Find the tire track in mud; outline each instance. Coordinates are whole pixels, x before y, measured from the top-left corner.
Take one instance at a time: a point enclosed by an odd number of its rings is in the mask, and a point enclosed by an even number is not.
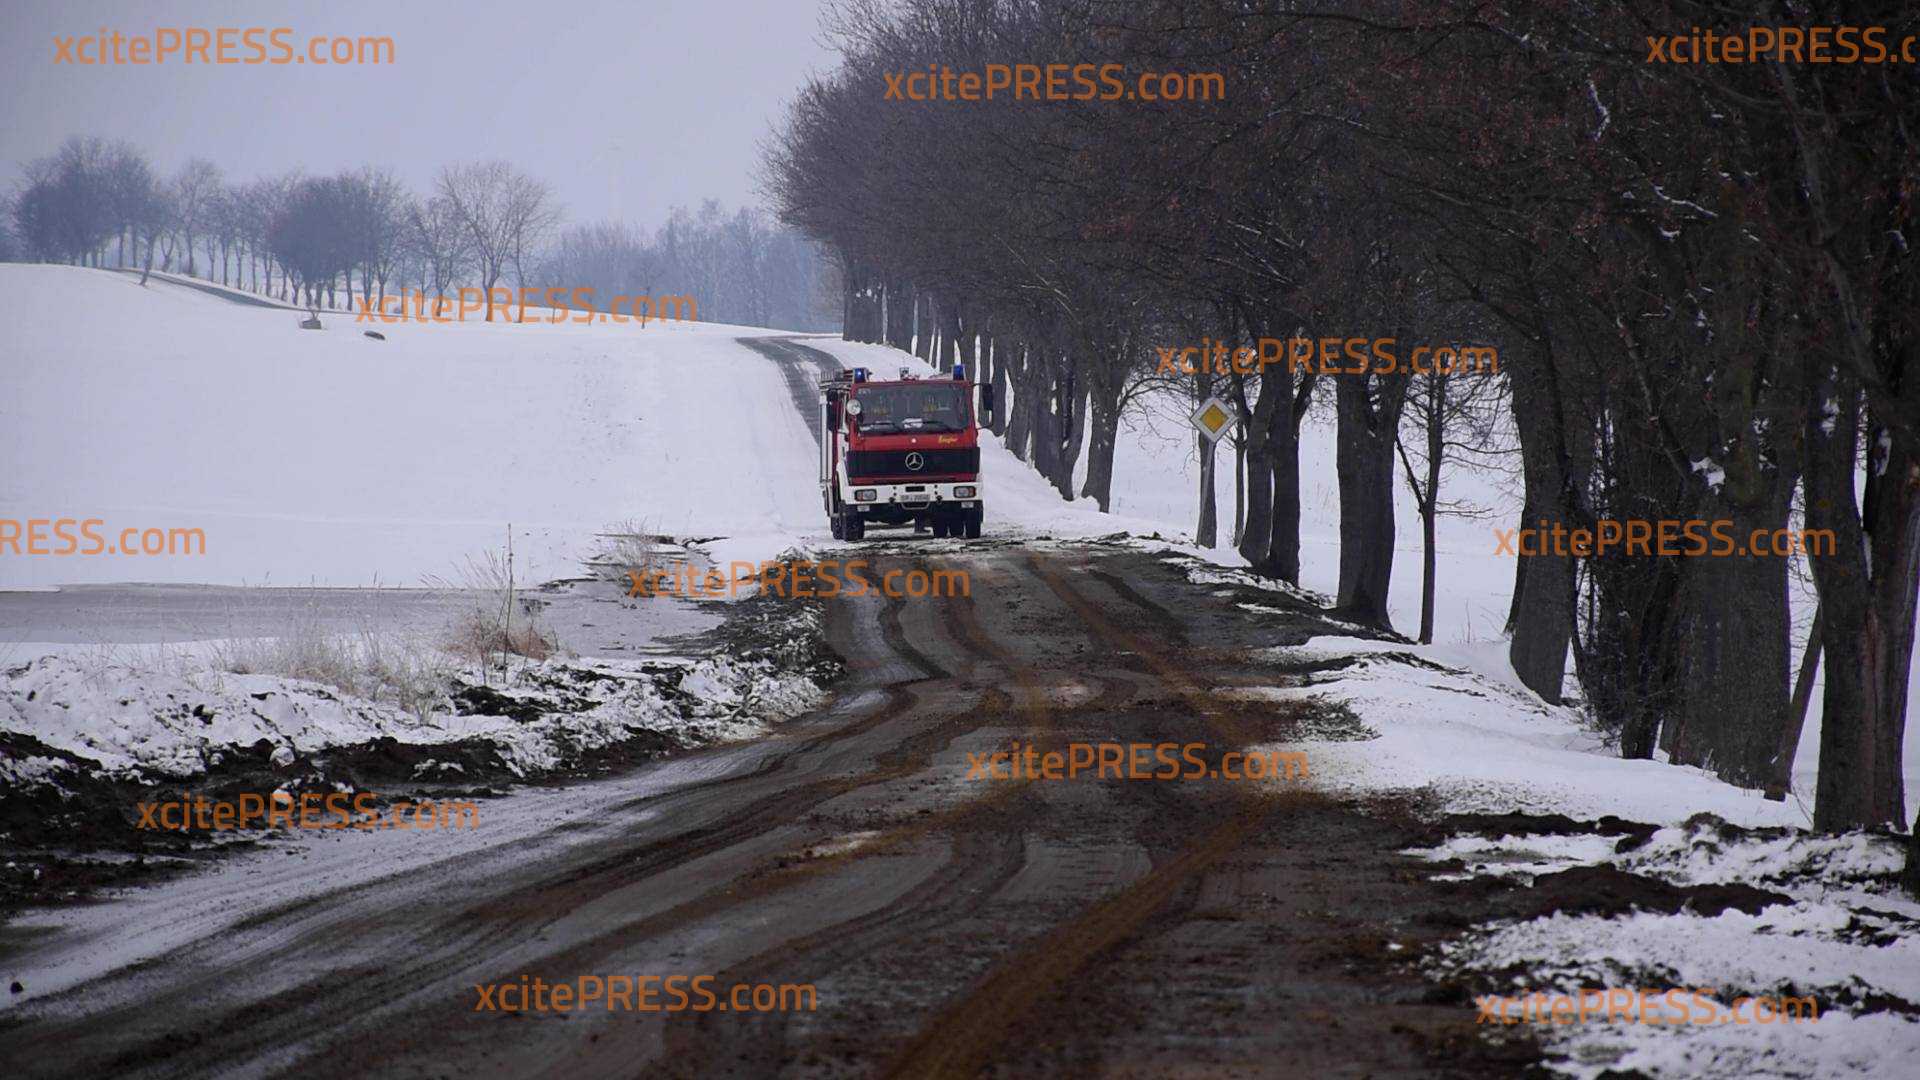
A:
[[[748,982],[815,982],[937,928],[979,916],[1015,877],[1029,868],[1027,841],[1034,818],[1044,811],[1031,780],[1022,778],[928,818],[885,832],[852,857],[880,852],[895,844],[937,833],[949,837],[948,857],[938,870],[889,906],[782,944],[720,973],[720,985]],[[786,1013],[758,1013],[749,1018],[693,1013],[666,1026],[662,1053],[653,1066],[672,1076],[771,1075],[787,1063],[789,1030],[796,1020]],[[1018,700],[992,689],[1014,711],[1028,714],[1027,738],[1042,745],[1057,736],[1054,718],[1059,709],[1029,664],[998,642],[980,623],[972,596],[950,598],[948,609],[970,655],[989,657],[1014,680]],[[1090,677],[1099,692],[1068,710],[1098,712],[1116,708],[1135,691],[1126,681]]]
[[[1478,1038],[1463,992],[1431,986],[1391,951],[1447,937],[1460,919],[1452,894],[1407,874],[1403,828],[1373,816],[1391,808],[1356,809],[1312,791],[1265,792],[1218,780],[1231,798],[1232,816],[1185,846],[1173,860],[1030,945],[1006,954],[892,1063],[891,1075],[934,1076],[1385,1074],[1472,1077],[1518,1075],[1538,1066],[1539,1052],[1525,1039],[1495,1045]],[[1106,618],[1092,599],[1031,557],[1036,573],[1091,627],[1179,692],[1217,735],[1237,747],[1248,743],[1239,705],[1213,699],[1209,689]],[[1159,608],[1129,587],[1113,593],[1140,608]],[[1178,785],[1198,797],[1204,787]]]
[[[1015,790],[993,791],[984,806],[973,801],[929,819],[891,830],[864,847],[867,853],[883,850],[914,835],[947,830],[954,838],[944,863],[903,897],[877,911],[840,923],[755,956],[718,974],[721,985],[805,977],[812,982],[934,920],[959,918],[978,906],[1021,870],[1025,860],[1017,832],[959,827],[1016,798]],[[710,1076],[724,1056],[729,1073],[746,1068],[749,1075],[766,1075],[779,1067],[790,1017],[779,1012],[724,1018],[695,1013],[690,1021],[667,1024],[655,1067],[672,1076]],[[976,715],[982,720],[1026,710],[1039,714],[1045,708],[1040,696],[1029,691],[1022,669],[981,629],[971,595],[948,601],[960,633],[950,638],[970,653],[1003,665],[1026,699],[1024,704],[999,689],[988,690]],[[926,740],[912,766],[915,773],[925,768],[935,748],[945,748],[960,732],[942,732]],[[731,1021],[735,1038],[724,1046],[717,1041],[721,1024]],[[968,732],[983,724],[967,724]]]
[[[1168,909],[1178,890],[1240,846],[1268,817],[1276,800],[1248,790],[1237,792],[1230,815],[1141,879],[1096,902],[1082,914],[1001,956],[989,973],[927,1024],[885,1070],[892,1077],[974,1077],[998,1056],[1000,1036],[1041,1003],[1042,999],[1131,935],[1157,913],[1176,914]],[[1173,684],[1231,744],[1243,744],[1239,725],[1230,722],[1198,686],[1132,636],[1115,627],[1092,602],[1031,553],[1026,564],[1085,625],[1114,648],[1136,656],[1164,681]]]
[[[927,821],[904,826],[901,832],[939,832],[951,838],[947,860],[937,873],[888,907],[785,943],[719,974],[720,985],[747,982],[812,982],[831,977],[852,963],[872,966],[873,958],[944,927],[984,918],[1016,875],[1033,869],[1028,849],[1037,822],[1052,810],[1033,781],[1025,777],[995,785],[988,794]],[[663,1053],[654,1065],[674,1076],[769,1075],[781,1069],[793,1053],[788,1034],[798,1020],[786,1014],[727,1015],[694,1013],[667,1025]],[[1128,672],[1077,670],[1075,682],[1094,682],[1099,690],[1091,699],[1066,707],[1050,702],[1051,690],[1029,662],[1005,647],[980,624],[971,598],[955,598],[948,610],[975,653],[989,654],[1011,676],[1031,718],[1025,740],[1050,749],[1060,744],[1060,713],[1108,715],[1138,698],[1140,687]],[[893,835],[884,835],[864,848],[866,854],[884,851]],[[822,1055],[813,1047],[803,1057],[816,1060]],[[1083,629],[1092,644],[1102,643],[1090,630]],[[856,1056],[871,1049],[847,1047]]]
[[[592,937],[575,939],[566,949],[543,956],[533,965],[518,965],[512,973],[564,979],[596,969],[595,959],[620,953],[688,927],[722,919],[730,913],[808,881],[833,868],[837,858],[745,874],[664,911]],[[931,754],[1005,710],[1008,702],[1003,692],[988,688],[988,697],[1002,700],[1000,711],[990,707],[940,717],[931,727],[907,732],[899,743],[875,752],[876,768],[857,776],[809,783],[805,802],[796,801],[794,788],[761,800],[788,822],[806,818],[830,800],[922,772]],[[944,669],[909,641],[901,621],[901,605],[896,599],[875,619],[887,648],[925,673],[920,679],[885,686],[889,705],[864,722],[837,729],[808,743],[808,748],[866,733],[878,725],[918,713],[940,714],[941,710],[918,702],[912,688],[950,678]],[[941,824],[937,819],[923,819],[877,839],[870,847],[884,849]],[[592,1052],[630,1062],[635,1052],[611,1038]],[[449,1024],[469,1011],[464,1001],[433,1009],[429,1015]],[[355,1063],[370,1072],[389,1063],[378,1058]],[[580,1066],[576,1059],[555,1066],[563,1076]],[[702,846],[716,851],[732,845],[713,842]],[[950,860],[945,872],[951,873],[957,866]]]

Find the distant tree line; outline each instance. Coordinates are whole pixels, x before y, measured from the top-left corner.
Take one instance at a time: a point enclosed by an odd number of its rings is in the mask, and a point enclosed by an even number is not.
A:
[[[1340,609],[1350,618],[1385,627],[1394,542],[1394,460],[1411,446],[1449,460],[1500,450],[1498,429],[1516,430],[1526,506],[1519,524],[1595,528],[1601,520],[1732,519],[1736,533],[1793,526],[1834,531],[1837,549],[1809,560],[1820,608],[1809,658],[1826,663],[1816,823],[1822,828],[1900,823],[1901,754],[1920,562],[1920,69],[1905,64],[1650,63],[1646,35],[1810,22],[1885,26],[1890,42],[1920,31],[1914,8],[1895,2],[1844,4],[1844,17],[1811,19],[1789,4],[1754,14],[1707,2],[1384,0],[840,0],[825,22],[844,62],[803,87],[766,157],[781,216],[831,248],[842,273],[846,337],[910,348],[946,367],[961,358],[1013,399],[995,426],[1011,449],[1069,494],[1084,451],[1084,493],[1109,506],[1118,421],[1156,378],[1155,345],[1327,334],[1496,345],[1504,364],[1489,394],[1511,420],[1450,406],[1478,375],[1450,375],[1451,392],[1409,372],[1334,374],[1282,365],[1181,379],[1192,399],[1218,393],[1235,411],[1247,493],[1237,547],[1258,572],[1297,582],[1300,569],[1299,427],[1311,410],[1327,409],[1337,427]],[[1779,782],[1798,734],[1787,558],[1656,558],[1611,551],[1518,558],[1510,625],[1513,668],[1544,698],[1558,702],[1570,653],[1583,700],[1619,734],[1623,755],[1700,766],[1750,788]],[[1224,101],[1061,100],[885,101],[886,73],[1065,62],[1226,75]],[[1214,544],[1212,456],[1203,442],[1199,542]],[[1424,506],[1438,497],[1440,470],[1403,457]]]
[[[832,291],[813,243],[744,208],[730,217],[709,201],[697,216],[678,208],[649,242],[620,225],[579,226],[562,232],[562,212],[547,184],[502,161],[446,166],[427,193],[415,194],[386,169],[364,168],[316,178],[296,172],[234,185],[213,162],[193,157],[169,178],[158,175],[141,151],[125,142],[73,136],[49,157],[32,161],[0,218],[0,258],[140,269],[143,284],[154,269],[197,277],[313,308],[372,303],[404,288],[446,297],[464,286],[485,291],[489,319],[496,285],[691,295],[703,320],[804,330],[833,330],[839,324],[819,301]]]
[[[566,229],[541,263],[541,279],[592,287],[597,297],[684,293],[697,299],[702,320],[818,332],[839,331],[838,282],[831,264],[819,256],[817,245],[796,230],[778,227],[759,211],[742,208],[728,216],[715,200],[705,200],[697,214],[680,207],[650,237],[628,226],[602,223]]]

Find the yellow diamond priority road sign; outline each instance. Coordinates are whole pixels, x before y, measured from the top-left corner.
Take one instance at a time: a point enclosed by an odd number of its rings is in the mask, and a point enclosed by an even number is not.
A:
[[[1233,423],[1233,414],[1227,405],[1216,396],[1211,396],[1190,416],[1190,420],[1196,428],[1208,437],[1210,441],[1217,442]]]

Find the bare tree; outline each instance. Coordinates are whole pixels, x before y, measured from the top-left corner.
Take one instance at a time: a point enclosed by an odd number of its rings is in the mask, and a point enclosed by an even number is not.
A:
[[[185,163],[172,182],[177,224],[183,236],[186,254],[185,274],[195,275],[194,242],[196,233],[206,227],[214,201],[223,187],[221,170],[215,164],[200,158],[192,158]]]
[[[486,319],[491,320],[494,304],[494,291],[509,262],[519,271],[531,250],[558,219],[558,213],[544,184],[524,175],[503,160],[444,167],[437,180],[436,195],[445,200],[464,229],[471,244],[486,299]]]
[[[507,226],[508,230],[508,249],[518,286],[526,288],[525,266],[529,256],[558,226],[562,218],[561,210],[544,182],[523,174],[514,174],[509,182]]]
[[[401,247],[407,223],[404,216],[409,199],[401,183],[388,170],[366,169],[339,177],[347,213],[345,228],[352,253],[352,265],[360,270],[362,302],[371,305],[376,280],[383,300],[387,280]]]
[[[407,208],[407,241],[410,251],[421,260],[423,272],[430,273],[436,296],[443,297],[447,287],[455,281],[474,254],[471,235],[451,200],[437,194],[422,203],[415,202]]]
[[[1444,468],[1449,464],[1483,467],[1498,461],[1503,442],[1500,415],[1506,399],[1506,383],[1488,373],[1445,373],[1436,371],[1415,376],[1409,386],[1397,447],[1405,478],[1421,519],[1423,540],[1423,576],[1419,642],[1430,645],[1434,633],[1437,566],[1436,523],[1438,516],[1482,517],[1491,510],[1441,497]]]

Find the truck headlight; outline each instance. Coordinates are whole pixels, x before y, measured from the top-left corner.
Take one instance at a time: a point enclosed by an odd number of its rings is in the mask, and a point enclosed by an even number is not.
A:
[[[956,499],[970,499],[975,497],[977,489],[973,486],[956,486],[953,490],[952,497]]]
[[[877,500],[877,490],[868,488],[870,489],[855,489],[853,494],[855,502],[873,502]]]

